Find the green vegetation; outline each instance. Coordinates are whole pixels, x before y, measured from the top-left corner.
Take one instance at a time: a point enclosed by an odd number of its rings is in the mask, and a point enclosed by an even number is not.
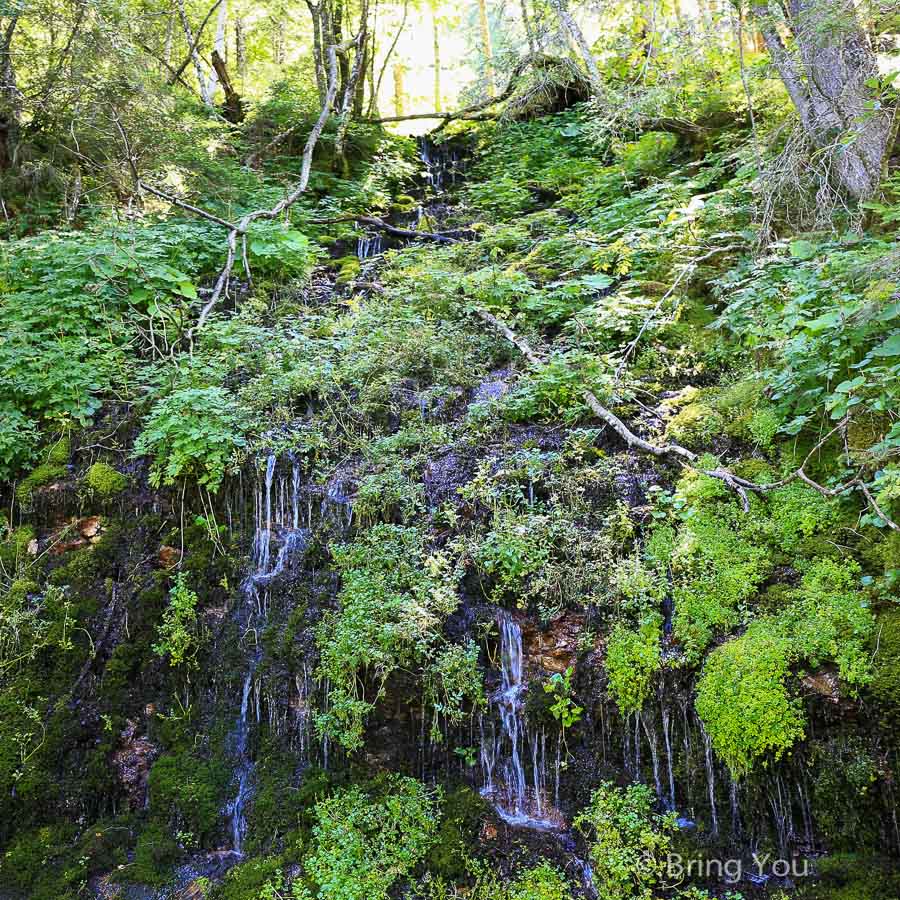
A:
[[[11,900],[75,900],[97,892],[233,900],[569,900],[589,893],[587,859],[601,900],[741,900],[713,875],[668,883],[665,855],[707,860],[758,852],[817,859],[814,877],[767,890],[772,899],[895,897],[900,843],[895,813],[900,753],[900,261],[899,20],[889,4],[654,4],[633,0],[604,8],[579,0],[379,2],[316,0],[290,16],[276,4],[185,1],[157,11],[131,0],[0,4],[0,883]]]
[[[655,888],[664,884],[665,859],[671,845],[671,835],[675,827],[674,816],[660,816],[653,813],[654,796],[647,786],[636,784],[622,790],[605,781],[593,792],[589,805],[582,810],[574,821],[574,826],[585,835],[588,841],[599,897],[606,900],[652,900]]]
[[[433,840],[441,799],[440,794],[433,794],[419,781],[401,776],[391,776],[370,792],[354,786],[316,804],[316,823],[313,828],[314,852],[305,864],[306,872],[316,882],[322,900],[386,900],[390,889],[397,880],[409,876],[424,856]]]
[[[744,634],[714,651],[707,659],[698,687],[697,708],[715,747],[737,777],[746,774],[759,757],[772,753],[776,759],[804,735],[805,721],[799,699],[789,693],[788,678],[793,666],[801,664],[814,670],[826,662],[835,662],[841,682],[852,694],[871,679],[867,645],[875,625],[864,595],[856,587],[858,571],[853,567],[819,559],[804,576],[800,588],[788,594],[789,606],[777,615],[763,617],[752,623]]]

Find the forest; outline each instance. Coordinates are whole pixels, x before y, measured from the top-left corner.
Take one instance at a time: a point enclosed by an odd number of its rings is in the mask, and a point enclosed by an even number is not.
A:
[[[56,0],[0,0],[0,900],[900,900],[900,2],[896,0]]]

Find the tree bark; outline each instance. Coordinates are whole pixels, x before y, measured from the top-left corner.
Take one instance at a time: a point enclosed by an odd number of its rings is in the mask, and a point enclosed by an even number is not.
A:
[[[878,75],[876,56],[857,15],[853,0],[790,0],[784,22],[798,47],[796,52],[789,51],[778,28],[780,20],[767,0],[755,0],[753,10],[768,51],[795,108],[805,133],[815,147],[831,155],[836,186],[853,199],[865,200],[877,192],[891,148],[897,107],[873,109],[875,97],[867,83]]]
[[[394,99],[395,118],[404,118],[405,94],[405,66],[400,60],[393,65]]]
[[[568,10],[565,0],[549,0],[562,26],[578,49],[580,53],[588,74],[590,82],[595,94],[600,94],[602,90],[602,77],[593,54],[581,29]]]
[[[327,92],[324,54],[323,23],[322,19],[323,15],[322,2],[315,3],[310,0],[305,0],[310,13],[313,29],[313,58],[317,90],[320,103],[324,101]]]
[[[493,98],[495,91],[495,75],[492,44],[489,21],[487,11],[486,0],[478,0],[479,21],[482,49],[484,57],[486,86],[488,96]]]
[[[528,9],[527,0],[521,0],[521,15],[530,55],[534,55],[536,51],[536,46],[535,37]]]
[[[17,13],[8,21],[0,39],[0,171],[4,171],[15,166],[21,124],[22,96],[17,83],[16,73],[12,57],[12,44],[19,18]]]
[[[243,120],[244,112],[242,99],[233,86],[223,58],[219,55],[218,51],[214,49],[211,56],[212,65],[224,94],[224,106],[223,113],[226,120],[234,124],[238,124]]]
[[[433,45],[433,62],[434,68],[433,79],[434,101],[434,109],[439,112],[442,110],[441,69],[440,39],[437,12],[437,4],[436,0],[431,0],[431,13]]]
[[[199,91],[202,102],[208,107],[213,108],[213,95],[215,87],[214,74],[207,79],[202,60],[185,9],[184,0],[177,0],[177,7],[182,26],[189,48],[189,56],[194,65],[195,73],[197,78]]]
[[[375,106],[380,95],[384,76],[391,58],[395,50],[400,37],[405,27],[408,16],[409,6],[409,0],[404,0],[403,13],[401,21],[386,54],[376,81],[369,109],[369,118],[373,117]]]
[[[368,40],[368,0],[362,0],[358,32],[352,43],[355,53],[351,70],[345,86],[340,109],[340,114],[335,141],[335,166],[346,178],[350,175],[348,159],[346,155],[346,137],[356,102],[357,87],[364,79],[366,51]]]

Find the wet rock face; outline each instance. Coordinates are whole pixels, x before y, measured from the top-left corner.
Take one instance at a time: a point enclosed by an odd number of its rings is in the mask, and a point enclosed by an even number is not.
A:
[[[113,753],[112,764],[129,800],[129,804],[132,809],[142,809],[146,805],[149,774],[153,762],[158,754],[158,749],[147,737],[138,734],[138,724],[131,720],[127,720],[126,727],[120,735],[120,747]]]
[[[523,641],[526,657],[530,663],[552,673],[563,673],[568,667],[576,665],[579,649],[579,637],[585,626],[585,615],[573,612],[564,612],[553,618],[544,631],[532,620],[523,623]]]
[[[802,678],[802,683],[807,690],[817,695],[827,702],[836,705],[841,702],[839,679],[838,673],[836,669],[829,667],[807,675]]]

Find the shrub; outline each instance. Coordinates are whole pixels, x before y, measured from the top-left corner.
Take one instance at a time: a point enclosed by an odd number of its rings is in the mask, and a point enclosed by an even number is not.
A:
[[[575,817],[574,826],[588,839],[595,882],[600,900],[654,900],[656,886],[663,880],[665,861],[675,827],[674,815],[660,816],[653,812],[655,798],[650,788],[641,784],[633,784],[623,790],[608,782],[603,782],[592,794],[590,804]]]
[[[174,483],[179,477],[190,475],[211,491],[216,491],[223,480],[226,466],[236,449],[245,445],[244,426],[236,403],[232,395],[220,387],[183,388],[156,402],[144,423],[144,429],[135,442],[134,454],[153,456],[151,480],[154,485]]]
[[[316,823],[313,829],[314,850],[305,863],[306,873],[318,884],[321,900],[387,900],[391,888],[397,880],[409,876],[425,855],[434,840],[441,801],[440,792],[431,791],[419,781],[405,776],[389,775],[378,785],[367,791],[358,786],[352,786],[317,804],[315,809]]]

